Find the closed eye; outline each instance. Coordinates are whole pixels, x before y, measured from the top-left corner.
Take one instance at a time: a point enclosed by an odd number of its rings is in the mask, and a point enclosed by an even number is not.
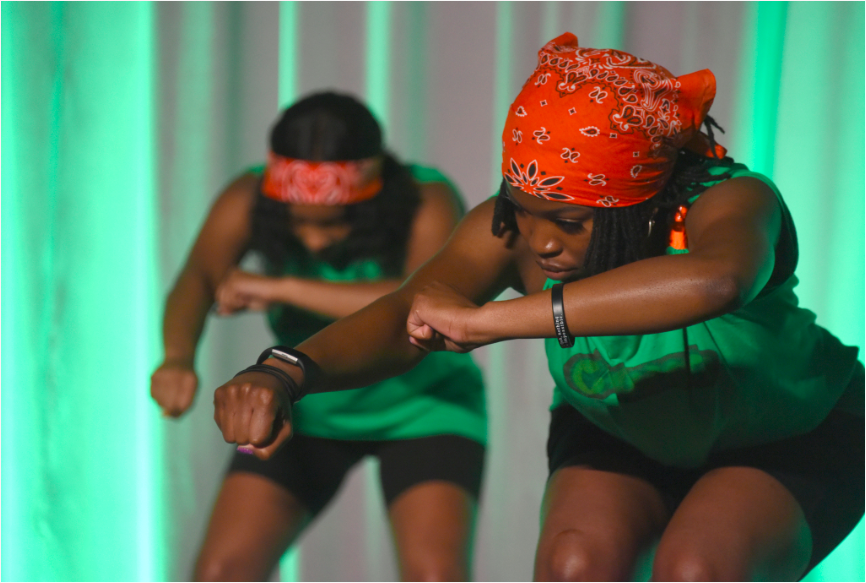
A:
[[[585,230],[583,223],[583,221],[579,221],[563,220],[561,219],[556,221],[556,224],[565,232],[569,234],[576,234],[584,232]]]

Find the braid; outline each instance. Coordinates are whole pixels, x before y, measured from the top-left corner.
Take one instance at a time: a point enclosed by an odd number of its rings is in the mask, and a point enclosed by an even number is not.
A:
[[[730,173],[710,174],[710,168],[732,162],[731,158],[720,159],[715,152],[716,145],[712,127],[725,131],[708,115],[704,122],[711,146],[712,157],[701,156],[688,150],[680,150],[672,175],[661,191],[647,201],[627,207],[597,208],[594,215],[592,233],[585,260],[584,267],[588,275],[594,275],[644,258],[663,254],[676,209],[688,205],[688,200],[700,194],[709,187],[708,183],[718,182],[731,178]],[[650,220],[657,224],[650,233]]]
[[[514,206],[508,201],[506,187],[508,186],[504,178],[500,185],[499,192],[496,198],[495,203],[492,222],[492,234],[497,237],[507,232],[517,233],[518,229],[515,214]]]
[[[712,127],[725,131],[708,115],[704,122],[713,153],[712,157],[701,156],[688,150],[680,150],[672,175],[661,191],[651,198],[641,203],[625,207],[599,207],[594,209],[593,226],[584,262],[584,269],[588,275],[594,275],[644,258],[663,254],[676,209],[688,204],[688,200],[700,194],[709,187],[707,183],[715,183],[731,178],[730,173],[710,174],[709,168],[732,162],[731,158],[720,159],[715,152],[715,142]],[[494,211],[492,230],[494,235],[498,236],[507,231],[517,232],[514,209],[505,195],[505,181],[503,180]],[[655,225],[649,233],[651,219]]]

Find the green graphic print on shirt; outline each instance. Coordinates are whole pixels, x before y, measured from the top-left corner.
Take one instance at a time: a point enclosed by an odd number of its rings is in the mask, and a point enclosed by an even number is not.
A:
[[[857,366],[857,348],[842,345],[837,338],[815,323],[815,314],[800,307],[794,289],[799,280],[793,274],[796,263],[796,235],[787,209],[773,182],[737,163],[712,169],[718,173],[729,171],[733,177],[752,176],[765,182],[775,191],[783,211],[784,234],[776,248],[776,270],[764,290],[754,300],[736,311],[682,329],[653,334],[630,336],[576,337],[574,347],[563,349],[555,338],[545,340],[549,368],[556,384],[552,408],[568,403],[601,428],[638,448],[647,456],[666,464],[687,467],[699,466],[712,451],[754,445],[808,432],[819,424],[839,400]],[[545,290],[557,282],[548,279]]]

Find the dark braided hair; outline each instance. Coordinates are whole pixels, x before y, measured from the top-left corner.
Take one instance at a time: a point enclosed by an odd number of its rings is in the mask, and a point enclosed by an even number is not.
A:
[[[713,126],[724,132],[711,117],[707,116],[704,122],[714,156],[710,157],[701,156],[688,150],[680,150],[672,175],[660,192],[644,202],[626,207],[594,208],[593,225],[583,267],[586,275],[595,275],[638,260],[664,253],[676,210],[681,205],[688,205],[688,200],[707,189],[707,184],[722,181],[731,177],[730,173],[712,174],[708,171],[712,167],[733,162],[731,158],[719,159],[715,153]],[[506,191],[506,181],[503,179],[495,204],[492,228],[494,236],[500,236],[507,232],[518,233],[514,207],[509,201]],[[651,219],[654,223],[651,235],[648,231]]]
[[[373,259],[381,262],[386,275],[399,275],[402,271],[406,244],[414,215],[420,202],[420,194],[411,174],[393,155],[383,150],[380,126],[368,109],[351,96],[327,92],[308,96],[286,109],[271,131],[270,148],[276,155],[313,161],[337,161],[354,160],[383,156],[382,176],[383,188],[377,195],[366,201],[345,206],[347,222],[351,225],[350,235],[344,240],[315,255],[341,270],[358,259]],[[311,254],[290,230],[291,205],[263,196],[260,183],[252,215],[251,249],[263,254],[268,272],[280,273],[288,257]]]

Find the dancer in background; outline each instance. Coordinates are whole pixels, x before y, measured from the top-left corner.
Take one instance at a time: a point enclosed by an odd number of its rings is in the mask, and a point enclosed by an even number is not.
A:
[[[167,415],[178,417],[191,406],[197,385],[194,364],[196,346],[209,310],[216,301],[217,313],[227,315],[242,310],[267,310],[269,323],[281,346],[293,347],[326,326],[393,291],[444,244],[464,211],[457,192],[442,174],[431,168],[403,165],[383,149],[380,127],[366,107],[351,97],[330,93],[309,96],[287,109],[272,130],[268,165],[240,175],[216,200],[169,298],[164,317],[165,360],[152,377],[151,394]],[[441,353],[405,375],[355,390],[312,396],[293,409],[294,437],[278,454],[264,461],[242,449],[235,455],[216,502],[195,571],[196,580],[267,580],[282,554],[335,495],[347,471],[366,455],[376,455],[403,580],[467,580],[470,576],[470,549],[486,441],[486,415],[481,375],[469,356]],[[263,276],[238,270],[238,262],[249,250],[262,254],[268,271]]]
[[[814,322],[816,315],[798,306],[796,294],[797,239],[790,214],[773,182],[733,161],[711,136],[699,132],[715,96],[715,78],[708,70],[677,77],[656,64],[619,51],[579,48],[575,36],[567,32],[540,50],[537,67],[510,108],[503,134],[502,186],[498,196],[469,212],[443,250],[394,292],[302,343],[292,357],[267,349],[257,365],[216,390],[215,419],[226,440],[251,447],[264,458],[277,453],[288,437],[293,403],[325,391],[341,390],[411,369],[439,350],[461,352],[511,338],[543,338],[555,385],[548,450],[550,472],[542,509],[542,530],[536,554],[535,577],[540,580],[628,580],[642,556],[658,543],[652,565],[653,580],[797,580],[821,560],[854,528],[864,513],[864,369],[856,353]],[[492,302],[508,286],[526,297]]]

